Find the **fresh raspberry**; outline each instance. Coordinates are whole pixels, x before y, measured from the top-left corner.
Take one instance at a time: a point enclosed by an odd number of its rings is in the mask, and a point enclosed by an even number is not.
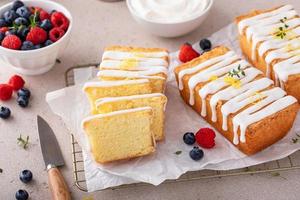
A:
[[[7,27],[1,27],[0,30],[0,32],[4,33],[10,29]]]
[[[184,63],[185,63],[192,60],[197,57],[199,57],[200,54],[194,50],[192,46],[188,43],[186,43],[182,45],[180,49],[179,56],[179,60]]]
[[[22,44],[22,42],[20,38],[15,35],[7,35],[3,40],[1,44],[3,47],[16,50],[20,49],[20,48]]]
[[[13,89],[10,85],[6,84],[0,84],[0,100],[4,101],[8,100],[12,97],[13,91]]]
[[[35,45],[41,44],[45,42],[47,39],[47,32],[43,29],[39,27],[33,27],[27,35],[26,38],[26,40],[31,42]]]
[[[213,148],[215,145],[215,133],[212,129],[208,128],[202,128],[196,133],[195,138],[196,136],[196,141],[198,144],[199,145],[204,148]]]
[[[52,12],[51,19],[51,23],[52,23],[54,27],[58,27],[64,30],[65,32],[68,29],[69,25],[69,21],[68,19],[63,13],[59,12],[54,12],[53,14]]]
[[[52,29],[51,29],[49,33],[49,37],[52,42],[55,42],[61,38],[65,33],[66,32],[62,29],[57,27]]]
[[[40,9],[39,14],[40,21],[43,21],[45,19],[50,19],[50,14],[43,10],[41,10]]]
[[[23,88],[23,87],[25,83],[25,82],[21,76],[15,75],[13,76],[9,79],[8,83],[12,88],[12,89],[16,91],[22,88]]]

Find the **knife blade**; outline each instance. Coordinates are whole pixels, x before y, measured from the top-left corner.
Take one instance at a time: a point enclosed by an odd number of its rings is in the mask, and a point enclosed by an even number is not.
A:
[[[48,165],[55,165],[56,167],[63,166],[64,164],[64,160],[58,143],[57,140],[53,131],[49,125],[42,117],[38,116],[37,117],[38,125],[38,129],[41,147],[42,152],[46,168],[47,168]]]
[[[48,174],[48,180],[52,195],[52,200],[69,200],[71,199],[69,190],[65,181],[62,175],[57,167],[64,166],[64,160],[58,143],[53,131],[47,122],[41,117],[37,115],[37,120],[39,136],[40,140],[41,149],[43,157]]]

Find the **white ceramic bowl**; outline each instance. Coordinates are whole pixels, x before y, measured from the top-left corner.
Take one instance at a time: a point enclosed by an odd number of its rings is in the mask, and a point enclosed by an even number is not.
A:
[[[126,0],[128,9],[135,20],[136,22],[149,32],[155,35],[161,36],[164,37],[176,37],[184,35],[191,32],[192,31],[199,27],[206,18],[208,15],[212,7],[214,0],[209,0],[209,2],[205,10],[199,14],[199,15],[192,19],[190,19],[186,21],[175,23],[161,23],[148,20],[140,16],[134,9],[130,3],[130,0]]]
[[[44,47],[40,49],[26,51],[14,50],[8,49],[0,46],[0,59],[6,63],[11,67],[18,73],[26,75],[37,75],[42,74],[50,70],[54,65],[58,56],[59,56],[66,47],[69,41],[72,28],[72,17],[70,12],[66,8],[59,4],[53,1],[45,0],[23,0],[26,6],[35,6],[40,7],[49,12],[53,10],[56,10],[61,12],[70,20],[70,24],[68,29],[64,36],[56,42],[51,45]],[[12,3],[10,3],[5,5],[0,8],[0,16],[7,10],[11,7]],[[3,65],[0,67],[8,67]]]

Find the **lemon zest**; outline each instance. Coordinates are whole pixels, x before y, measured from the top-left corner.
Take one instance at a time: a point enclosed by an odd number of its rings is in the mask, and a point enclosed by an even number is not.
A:
[[[219,78],[215,75],[212,75],[209,79],[210,81],[214,81],[218,79]]]
[[[119,66],[120,68],[124,70],[128,70],[136,68],[138,65],[138,60],[134,58],[128,58],[130,59],[126,59],[121,62]]]
[[[227,83],[236,89],[239,89],[241,86],[241,81],[238,79],[232,78],[234,77],[227,76],[225,77],[224,78],[224,82]]]

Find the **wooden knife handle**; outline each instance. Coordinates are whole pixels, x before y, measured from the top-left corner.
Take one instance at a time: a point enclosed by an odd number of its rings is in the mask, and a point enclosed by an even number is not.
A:
[[[49,185],[52,195],[52,200],[71,200],[71,198],[69,190],[65,181],[61,173],[58,168],[54,167],[52,167],[47,171],[48,173],[48,179]]]

